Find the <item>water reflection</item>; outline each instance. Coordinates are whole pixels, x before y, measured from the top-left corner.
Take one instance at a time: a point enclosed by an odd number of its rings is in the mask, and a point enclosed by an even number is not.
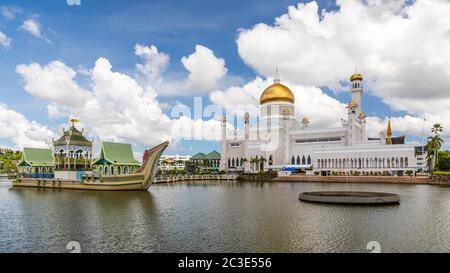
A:
[[[37,252],[65,252],[66,243],[73,240],[79,241],[84,252],[268,252],[367,252],[366,245],[368,241],[379,241],[384,252],[445,251],[450,250],[450,188],[424,185],[384,185],[295,183],[231,182],[192,182],[154,185],[148,192],[106,192],[34,189],[10,189],[10,181],[1,181],[0,186],[0,251]],[[391,206],[344,206],[298,202],[299,191],[342,190],[385,191],[400,194],[402,204]]]

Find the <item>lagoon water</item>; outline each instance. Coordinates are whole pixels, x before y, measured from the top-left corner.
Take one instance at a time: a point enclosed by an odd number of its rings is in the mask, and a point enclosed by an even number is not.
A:
[[[450,252],[450,187],[421,185],[351,184],[232,182],[200,182],[152,185],[148,192],[106,192],[13,188],[9,180],[0,180],[0,252],[70,252],[66,248],[68,241],[80,242],[82,252],[369,252],[366,247],[369,241],[380,242],[382,252]],[[317,204],[300,202],[297,197],[300,192],[315,190],[345,190],[382,191],[401,194],[401,205],[379,206],[354,206]]]

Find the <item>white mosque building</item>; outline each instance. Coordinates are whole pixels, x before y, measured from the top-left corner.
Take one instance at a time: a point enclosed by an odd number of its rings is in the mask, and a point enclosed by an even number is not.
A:
[[[346,119],[342,119],[342,126],[337,128],[315,129],[309,129],[309,121],[306,116],[300,121],[294,117],[294,104],[295,98],[291,90],[276,79],[273,84],[266,88],[260,98],[260,113],[256,126],[250,126],[248,112],[244,117],[244,130],[242,135],[235,127],[232,134],[227,133],[227,120],[222,118],[221,169],[227,171],[236,171],[257,172],[263,170],[278,170],[288,167],[305,172],[323,175],[338,174],[380,174],[401,175],[408,171],[416,172],[417,166],[417,159],[416,146],[405,144],[405,136],[393,137],[390,121],[387,126],[387,130],[381,131],[377,138],[369,138],[366,134],[366,115],[362,110],[362,84],[363,78],[361,74],[355,74],[350,77],[351,85],[351,100],[348,104],[348,113]]]

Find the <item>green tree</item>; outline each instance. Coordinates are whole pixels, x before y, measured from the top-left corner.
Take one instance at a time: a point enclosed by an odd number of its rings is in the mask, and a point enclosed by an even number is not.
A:
[[[428,137],[428,142],[425,147],[426,147],[427,151],[427,158],[426,156],[428,166],[431,172],[432,171],[433,171],[437,165],[439,161],[439,151],[443,145],[444,142],[440,135],[443,131],[443,127],[439,124],[438,123],[433,125],[431,129],[431,133],[435,135]]]
[[[254,165],[259,163],[259,162],[258,158],[251,158],[250,161],[251,166],[251,170],[254,171]]]

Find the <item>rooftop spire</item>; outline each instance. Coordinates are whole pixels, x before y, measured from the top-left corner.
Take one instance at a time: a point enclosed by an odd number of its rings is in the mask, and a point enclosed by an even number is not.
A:
[[[390,145],[393,144],[392,141],[392,131],[391,122],[390,118],[389,118],[387,130],[387,139],[386,143]]]
[[[80,121],[76,118],[71,118],[70,121],[72,125],[72,127],[75,127],[75,123],[79,122]]]
[[[274,83],[279,83],[281,82],[279,74],[279,69],[277,65],[276,67],[276,71],[274,81]]]

